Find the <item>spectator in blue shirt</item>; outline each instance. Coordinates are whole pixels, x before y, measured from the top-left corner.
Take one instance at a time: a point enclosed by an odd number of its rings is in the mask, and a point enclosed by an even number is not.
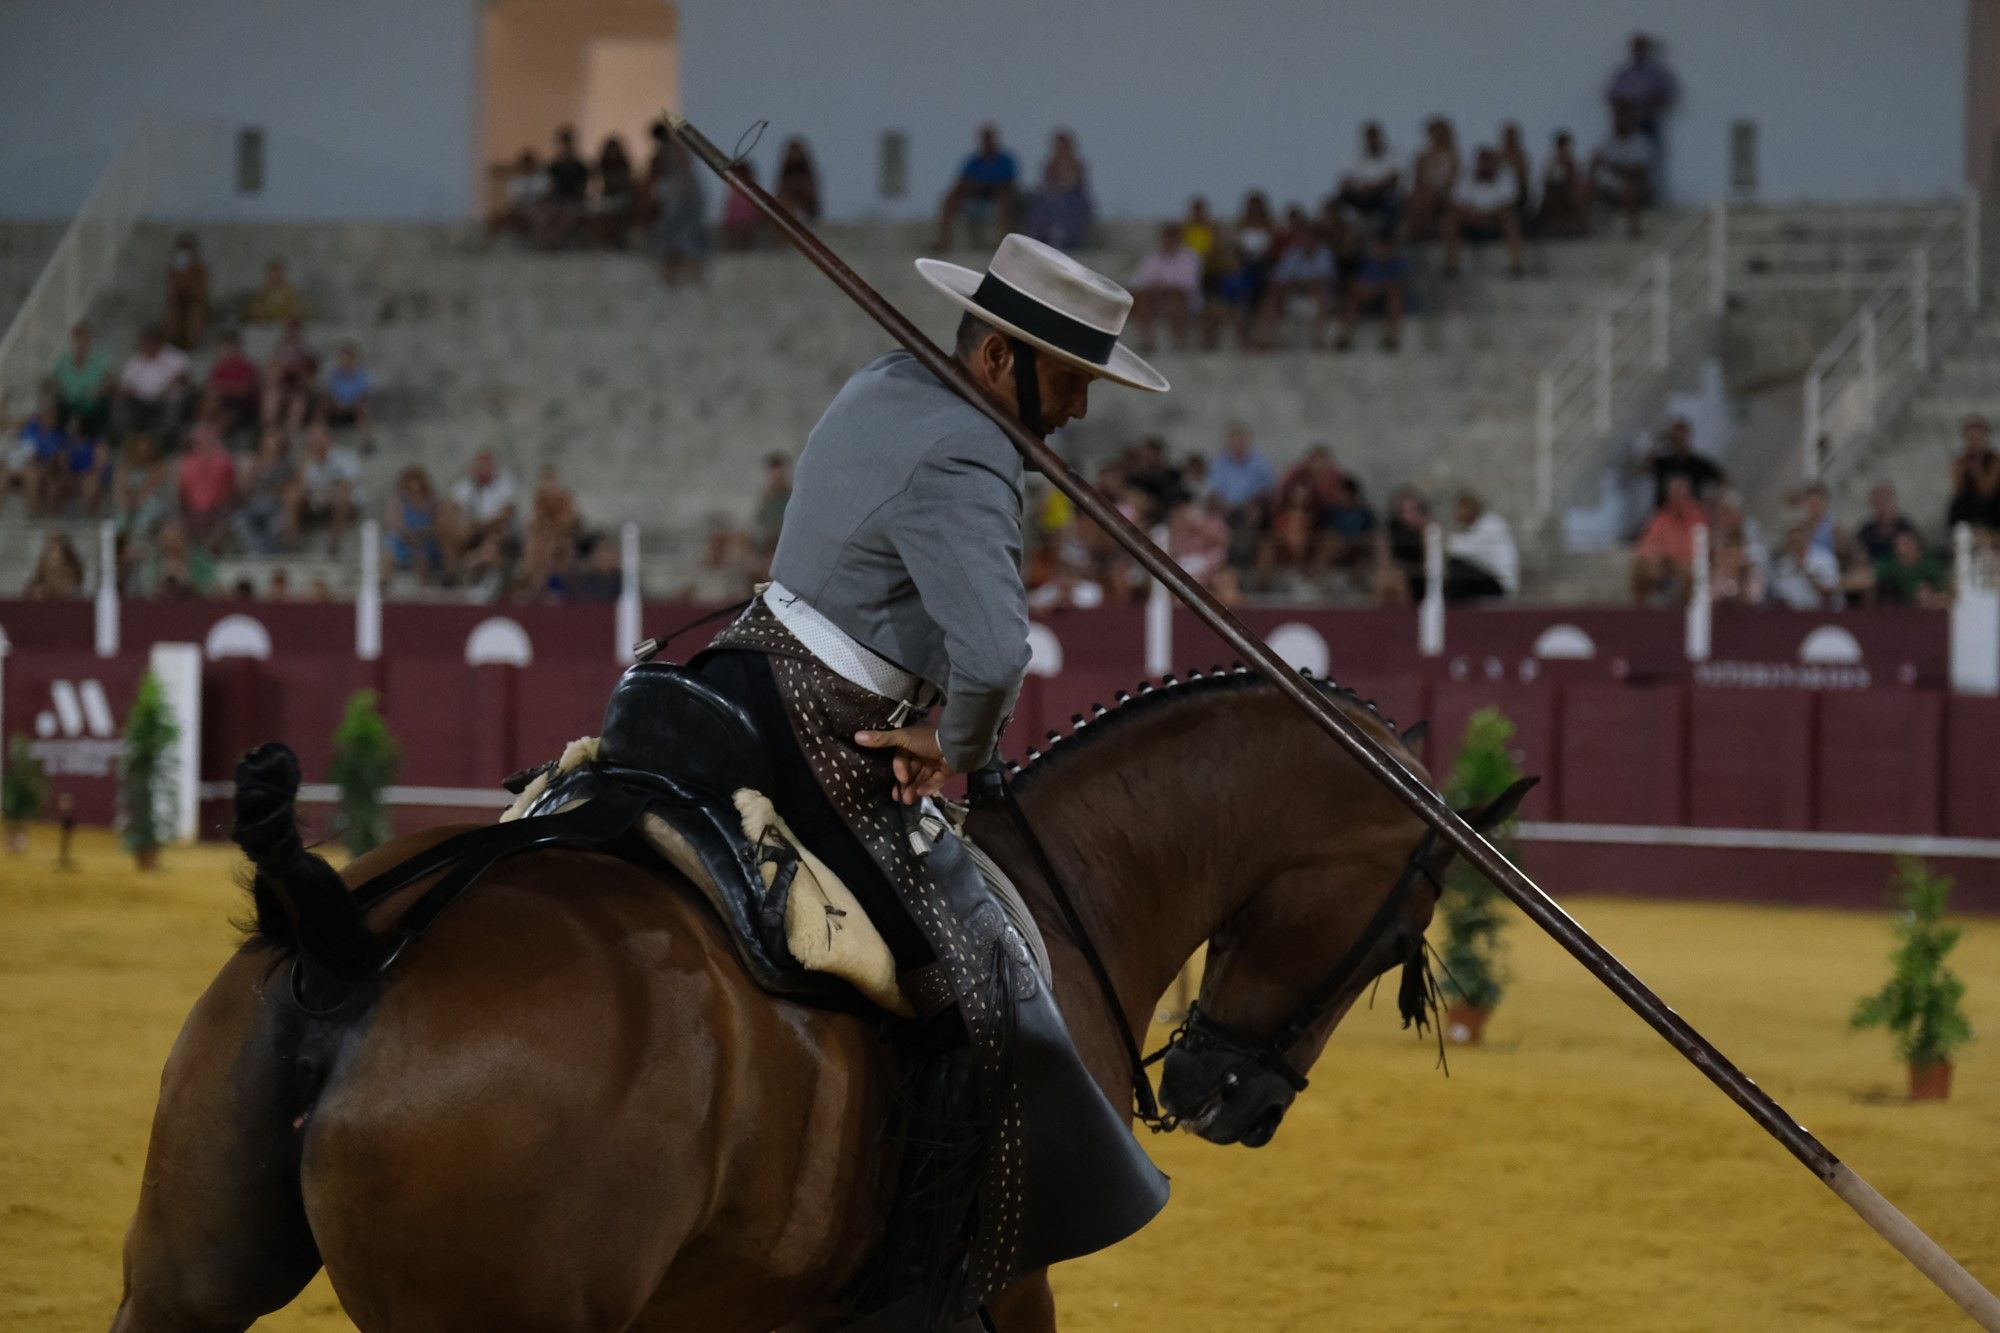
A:
[[[357,346],[350,341],[339,346],[335,364],[327,373],[324,392],[325,418],[328,425],[337,428],[358,426],[367,430],[371,425],[371,399],[373,386],[370,374],[361,364]]]
[[[1232,423],[1227,430],[1224,451],[1211,462],[1208,471],[1208,491],[1218,498],[1232,515],[1251,506],[1269,496],[1276,489],[1276,477],[1268,460],[1254,448],[1248,428],[1240,423]]]
[[[997,127],[989,123],[979,130],[978,150],[966,159],[942,204],[936,249],[949,249],[952,244],[954,223],[962,212],[977,221],[996,219],[1002,233],[1014,231],[1019,206],[1018,167],[1015,157],[1001,146]]]

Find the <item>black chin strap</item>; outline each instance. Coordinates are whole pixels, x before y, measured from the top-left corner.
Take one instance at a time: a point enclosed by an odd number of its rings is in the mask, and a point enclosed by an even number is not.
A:
[[[1032,434],[1038,437],[1047,436],[1043,427],[1037,368],[1037,348],[1019,338],[1009,338],[1008,343],[1013,355],[1013,372],[1017,403],[1017,415],[1022,425]]]

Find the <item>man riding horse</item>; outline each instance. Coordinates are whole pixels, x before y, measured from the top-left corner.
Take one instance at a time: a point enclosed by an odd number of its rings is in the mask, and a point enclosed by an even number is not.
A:
[[[982,1131],[977,1195],[953,1258],[953,1305],[964,1314],[1021,1271],[1103,1247],[1144,1225],[1165,1202],[1166,1184],[1079,1061],[1029,948],[932,801],[952,776],[990,771],[1029,663],[1027,599],[1022,577],[1024,464],[1002,431],[903,350],[870,361],[847,382],[811,433],[800,458],[768,586],[694,663],[704,678],[753,716],[773,757],[776,805],[795,832],[853,890],[893,952],[906,997],[974,1077],[962,1080]],[[1124,289],[1053,248],[1017,234],[1005,237],[984,275],[933,259],[916,261],[924,277],[963,311],[955,353],[982,391],[1039,436],[1084,416],[1093,379],[1161,393],[1167,380],[1117,340],[1132,302]]]

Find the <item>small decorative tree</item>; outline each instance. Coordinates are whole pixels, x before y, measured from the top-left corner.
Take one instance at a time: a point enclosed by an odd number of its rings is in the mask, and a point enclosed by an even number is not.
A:
[[[28,838],[25,824],[38,816],[47,800],[50,788],[45,769],[25,736],[17,735],[8,742],[4,774],[0,774],[0,823],[4,823],[8,850],[14,853],[25,852]]]
[[[149,670],[140,680],[126,725],[118,766],[117,822],[124,845],[132,852],[141,868],[151,869],[157,862],[159,849],[172,827],[178,794],[172,765],[180,731],[158,677]]]
[[[360,856],[386,840],[391,833],[385,800],[385,790],[393,781],[400,764],[400,750],[377,706],[376,691],[359,690],[351,696],[334,737],[335,756],[328,775],[339,789],[336,810],[336,834],[351,854]]]
[[[1440,957],[1445,975],[1441,986],[1452,1000],[1446,1019],[1446,1033],[1454,1042],[1478,1043],[1487,1017],[1503,995],[1507,975],[1498,958],[1503,953],[1504,899],[1485,878],[1460,858],[1449,866],[1438,908],[1445,932]],[[1470,810],[1494,800],[1522,777],[1509,746],[1517,728],[1498,708],[1487,707],[1471,716],[1445,793],[1456,809]],[[1511,820],[1486,834],[1511,859],[1514,855]]]
[[[1973,1033],[1960,1007],[1965,983],[1944,965],[1944,959],[1960,938],[1960,928],[1945,924],[1944,916],[1952,878],[1932,872],[1920,858],[1905,855],[1897,857],[1894,878],[1903,912],[1894,929],[1901,944],[1891,955],[1892,975],[1880,991],[1859,1001],[1849,1021],[1852,1028],[1886,1027],[1895,1035],[1898,1053],[1908,1063],[1912,1099],[1943,1099],[1949,1095],[1953,1051],[1972,1039]]]

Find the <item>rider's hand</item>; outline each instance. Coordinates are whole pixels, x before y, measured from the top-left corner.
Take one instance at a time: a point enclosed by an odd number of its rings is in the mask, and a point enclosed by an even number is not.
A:
[[[935,724],[922,723],[884,731],[863,731],[855,734],[856,743],[866,748],[894,749],[893,768],[896,784],[893,790],[896,799],[906,805],[913,805],[925,797],[936,795],[955,772],[941,753]]]

